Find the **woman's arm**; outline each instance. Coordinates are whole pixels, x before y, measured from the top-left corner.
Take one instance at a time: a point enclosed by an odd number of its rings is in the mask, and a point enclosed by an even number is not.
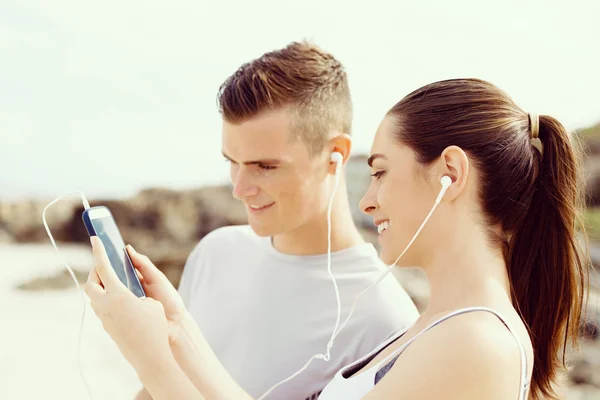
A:
[[[179,330],[173,335],[171,346],[173,354],[179,365],[194,384],[207,399],[215,399],[248,400],[252,399],[231,377],[222,365],[204,338],[200,330],[190,314],[186,314],[178,323]]]
[[[205,398],[199,391],[180,367],[172,355],[169,357],[164,357],[153,365],[148,364],[144,367],[138,368],[138,377],[152,398],[154,400],[170,400],[174,399],[189,400],[204,400]]]
[[[96,266],[90,272],[85,289],[90,298],[92,307],[102,323],[104,328],[118,346],[120,351],[136,371],[141,382],[154,400],[180,399],[184,400],[211,399],[244,400],[251,399],[235,382],[228,374],[209,347],[195,322],[183,306],[180,298],[175,290],[163,274],[145,258],[134,253],[133,260],[142,276],[142,283],[148,297],[142,299],[138,298],[123,285],[112,268],[101,241],[93,237],[91,238]]]
[[[169,323],[166,318],[164,306],[159,302],[150,298],[138,298],[122,284],[111,266],[101,241],[95,237],[91,238],[96,266],[90,272],[85,290],[90,299],[92,308],[101,321],[104,328],[111,337],[123,355],[136,371],[140,380],[154,400],[204,400],[204,398],[177,363],[170,348],[169,331]]]
[[[194,389],[198,390],[208,399],[221,399],[244,400],[252,398],[240,388],[223,367],[209,347],[192,317],[188,314],[186,318],[180,321],[176,330],[171,338],[171,346],[172,354],[177,366],[186,376],[188,383],[194,384]],[[175,379],[183,379],[177,375],[170,379],[167,373],[161,372],[159,367],[155,371],[151,370],[143,374],[144,378],[140,375],[140,380],[145,388],[137,395],[136,400],[158,400],[154,393],[162,393],[164,384],[168,389]],[[184,394],[179,394],[177,398],[185,399]],[[155,380],[153,374],[159,375],[159,379]],[[168,370],[172,372],[171,366]],[[154,385],[154,387],[147,386]]]

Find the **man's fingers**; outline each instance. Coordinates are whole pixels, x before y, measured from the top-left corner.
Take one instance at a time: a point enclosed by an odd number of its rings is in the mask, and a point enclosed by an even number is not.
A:
[[[127,245],[127,249],[135,269],[142,275],[144,280],[146,284],[150,284],[157,283],[166,278],[162,272],[153,264],[147,256],[137,253],[135,249],[131,245]]]
[[[134,271],[139,280],[142,284],[145,284],[146,282],[144,278],[139,270],[135,268],[133,268]]]
[[[95,269],[100,280],[104,287],[107,291],[114,290],[126,289],[126,288],[119,279],[116,273],[112,268],[103,244],[97,236],[92,236],[91,241],[93,248],[93,252],[95,263]]]

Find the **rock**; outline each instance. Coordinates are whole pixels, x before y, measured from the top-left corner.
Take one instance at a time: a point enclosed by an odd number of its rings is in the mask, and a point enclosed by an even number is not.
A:
[[[600,206],[600,150],[598,153],[588,154],[588,158],[585,162],[584,167],[584,171],[586,190],[586,197],[587,205],[591,207]],[[600,147],[599,143],[598,147]]]
[[[583,148],[585,152],[584,165],[584,170],[586,189],[586,200],[589,206],[600,206],[600,124],[596,125],[580,131],[578,135],[582,142]]]
[[[582,384],[584,385],[574,385],[563,388],[558,392],[560,394],[559,399],[572,400],[595,400],[600,398],[599,388],[589,385]]]
[[[600,343],[596,342],[587,341],[582,344],[580,351],[575,351],[571,350],[568,354],[569,363],[571,367],[569,371],[569,378],[571,382],[578,385],[585,384],[594,386],[600,389]]]
[[[585,384],[591,381],[593,376],[593,369],[591,363],[587,360],[582,360],[577,363],[573,369],[571,370],[570,377],[573,383],[578,384]]]
[[[148,255],[159,268],[169,276],[174,284],[178,283],[182,268],[190,252],[200,239],[208,233],[222,226],[243,224],[248,221],[242,204],[231,197],[231,190],[226,186],[220,186],[180,192],[164,189],[154,189],[144,190],[131,199],[119,201],[109,200],[99,200],[91,202],[91,205],[105,205],[111,210],[125,242],[130,243],[141,253]],[[65,228],[65,235],[72,242],[85,242],[89,240],[81,218],[83,210],[82,206],[78,206],[73,209],[72,215]]]
[[[169,275],[174,283],[178,282],[180,271],[193,247],[204,235],[222,226],[243,224],[247,221],[243,204],[232,197],[230,187],[225,185],[178,192],[165,189],[150,189],[142,191],[132,198],[123,200],[106,200],[98,199],[91,201],[91,205],[104,205],[110,209],[126,243],[132,243],[137,250],[148,255],[161,269],[170,271]],[[42,221],[42,211],[49,201],[28,201],[0,203],[0,243],[10,242],[29,243],[35,242],[50,243]],[[83,207],[77,198],[66,198],[52,205],[47,212],[47,222],[56,241],[72,243],[90,243],[82,219]]]
[[[365,214],[360,210],[359,203],[369,187],[371,180],[368,164],[367,163],[368,157],[363,155],[358,155],[353,157],[352,157],[346,166],[346,178],[348,183],[347,187],[350,207],[352,211],[354,221],[360,226],[372,228],[373,226],[373,218]]]
[[[7,243],[11,243],[15,241],[14,237],[11,233],[8,228],[4,223],[0,222],[0,244]]]
[[[597,340],[600,336],[600,327],[597,321],[591,320],[586,320],[583,324],[581,331],[581,335],[584,340]]]
[[[580,330],[582,339],[578,349],[568,348],[567,353],[568,364],[570,367],[568,373],[568,377],[571,383],[575,385],[584,385],[587,387],[595,387],[596,393],[600,394],[600,305],[600,288],[597,280],[592,280],[590,284],[590,289],[588,301],[588,309]]]
[[[47,241],[48,237],[44,228],[42,221],[42,215],[44,208],[49,201],[38,201],[29,200],[20,202],[4,203],[0,203],[0,225],[12,235],[14,241],[19,242],[38,242]],[[62,234],[62,228],[70,217],[75,202],[71,198],[67,198],[62,201],[55,204],[49,208],[46,215],[47,222],[56,240],[65,239]]]

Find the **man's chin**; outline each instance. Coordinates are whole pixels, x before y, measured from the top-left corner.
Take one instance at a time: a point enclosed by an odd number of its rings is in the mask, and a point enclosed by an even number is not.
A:
[[[252,221],[248,221],[251,228],[257,236],[262,237],[267,237],[274,236],[281,233],[272,227],[265,226],[264,224],[260,224],[254,223]]]

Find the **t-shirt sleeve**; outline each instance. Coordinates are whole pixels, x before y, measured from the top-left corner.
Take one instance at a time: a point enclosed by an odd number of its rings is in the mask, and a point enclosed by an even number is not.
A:
[[[389,339],[390,337],[408,329],[415,323],[418,318],[419,314],[414,304],[404,289],[396,282],[394,277],[390,276],[385,278],[380,284],[380,289],[372,300],[373,304],[365,304],[368,308],[370,312],[363,314],[368,317],[368,322],[363,342],[361,343],[360,352],[366,354],[383,342]]]
[[[184,266],[178,287],[178,291],[182,298],[187,309],[191,304],[200,273],[202,265],[201,255],[202,256],[201,248],[202,241],[200,241],[194,248],[188,257]]]

